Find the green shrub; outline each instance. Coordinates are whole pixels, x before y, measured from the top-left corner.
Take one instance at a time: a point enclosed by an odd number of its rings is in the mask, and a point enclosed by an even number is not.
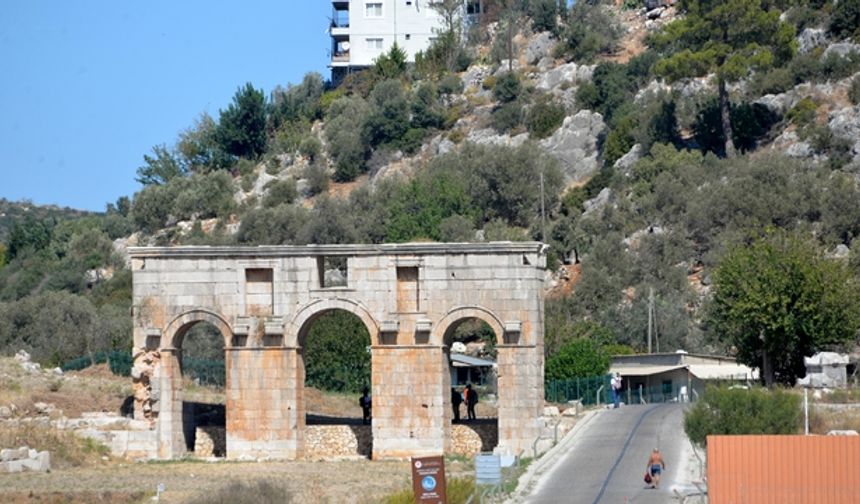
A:
[[[214,492],[207,490],[202,493],[206,494],[189,501],[189,504],[280,504],[292,502],[293,498],[291,492],[279,484],[264,480],[252,483],[238,482],[232,482]]]
[[[266,184],[265,188],[267,192],[262,202],[262,206],[271,208],[283,204],[288,204],[294,202],[298,194],[295,181],[292,179],[274,180]]]
[[[311,196],[325,192],[329,186],[329,176],[325,166],[323,163],[312,163],[307,167],[304,175],[308,183],[308,190]]]
[[[555,0],[530,0],[528,8],[528,13],[532,20],[532,26],[535,32],[549,31],[554,32],[557,28],[557,20],[559,3]]]
[[[508,103],[517,99],[520,95],[522,91],[522,87],[519,76],[513,72],[506,72],[495,79],[493,87],[493,94],[496,100],[502,103]]]
[[[627,153],[636,144],[633,135],[637,123],[634,117],[630,116],[626,117],[618,121],[616,127],[610,130],[603,145],[603,157],[605,166],[613,166],[615,162]]]
[[[448,73],[439,81],[438,88],[440,93],[444,95],[453,95],[462,93],[464,88],[463,82],[459,75]]]
[[[461,477],[446,479],[446,495],[448,504],[465,504],[474,500],[476,487],[474,478],[468,477]],[[386,497],[382,501],[383,504],[415,504],[414,490],[410,487]]]
[[[798,126],[804,126],[810,123],[814,120],[816,111],[818,106],[813,99],[809,97],[805,97],[798,102],[786,115],[786,119],[790,122]]]
[[[586,377],[602,375],[608,371],[610,362],[609,355],[602,349],[598,343],[591,339],[577,338],[563,344],[558,351],[553,353],[547,358],[545,376],[547,380],[563,380],[578,377]]]
[[[502,104],[492,112],[492,124],[494,129],[501,133],[507,133],[522,125],[522,105],[517,101]]]
[[[856,51],[852,51],[844,56],[842,56],[835,52],[832,52],[825,57],[821,63],[824,78],[828,80],[837,80],[849,77],[857,72],[860,68],[860,52]]]
[[[721,388],[709,386],[701,400],[685,413],[684,428],[690,440],[704,447],[707,435],[793,434],[798,433],[801,419],[800,399],[798,395],[779,390],[731,388]]]
[[[431,84],[426,82],[421,84],[415,92],[411,105],[412,115],[412,124],[415,128],[424,129],[441,127],[444,119],[440,105],[437,96],[437,89]]]
[[[783,67],[773,68],[766,71],[755,73],[749,84],[748,91],[748,95],[752,98],[756,98],[768,94],[779,94],[785,92],[794,87],[795,83],[794,76],[790,68]]]
[[[550,96],[543,95],[530,108],[526,118],[526,126],[532,138],[539,139],[545,138],[549,136],[562,125],[565,117],[565,110],[563,105],[553,100]]]
[[[831,15],[829,30],[831,34],[840,39],[845,38],[852,37],[856,39],[860,33],[860,3],[856,0],[840,0],[839,2],[835,2],[835,6]]]
[[[365,142],[374,147],[385,144],[393,144],[402,138],[409,126],[409,106],[401,81],[394,79],[379,82],[374,88],[370,97],[371,111],[364,124],[362,136]]]
[[[300,154],[312,162],[319,156],[322,150],[322,144],[319,139],[314,136],[308,136],[303,139],[300,144],[298,149]]]
[[[576,2],[567,16],[567,25],[563,27],[559,43],[556,47],[556,55],[565,57],[569,59],[588,63],[592,61],[600,54],[607,54],[613,52],[622,33],[612,14],[601,5],[588,2]]]
[[[350,181],[366,170],[367,147],[362,138],[362,132],[366,119],[370,112],[370,108],[365,100],[355,97],[344,97],[333,102],[329,109],[325,128],[325,132],[329,154],[335,164],[335,180],[343,182]]]

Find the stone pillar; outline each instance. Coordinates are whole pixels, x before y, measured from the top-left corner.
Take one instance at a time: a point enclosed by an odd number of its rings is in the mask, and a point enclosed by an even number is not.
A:
[[[501,453],[532,456],[533,441],[540,435],[541,428],[540,421],[544,400],[543,361],[542,348],[534,345],[498,345],[498,426],[499,444],[496,451]]]
[[[253,458],[296,459],[298,455],[300,423],[303,427],[303,411],[297,381],[297,349],[280,347],[261,347],[257,348],[233,348],[226,351],[227,380],[226,385],[226,455],[228,459]]]
[[[445,408],[445,386],[443,374],[448,372],[442,347],[427,345],[378,345],[372,349],[373,424],[373,459],[394,458],[403,459],[414,456],[440,455],[444,453],[446,426],[450,426],[449,415]]]
[[[181,350],[173,348],[164,348],[160,350],[161,360],[155,371],[156,378],[159,382],[159,411],[157,423],[158,437],[158,456],[162,459],[169,459],[178,458],[185,454],[187,450],[183,428],[183,399],[182,395]]]

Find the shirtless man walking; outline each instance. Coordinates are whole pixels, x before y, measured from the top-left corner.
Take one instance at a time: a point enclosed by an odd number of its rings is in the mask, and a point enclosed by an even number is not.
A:
[[[665,469],[665,464],[662,455],[658,449],[654,448],[649,458],[646,470],[651,476],[651,488],[659,488],[661,474]]]

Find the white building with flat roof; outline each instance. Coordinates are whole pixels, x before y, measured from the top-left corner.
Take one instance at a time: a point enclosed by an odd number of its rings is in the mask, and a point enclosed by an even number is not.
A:
[[[330,26],[331,42],[331,58],[329,66],[332,70],[332,82],[338,82],[351,71],[372,66],[375,59],[387,51],[396,43],[406,52],[408,61],[413,62],[416,53],[427,48],[439,30],[443,28],[443,19],[432,6],[440,0],[332,0],[333,9]],[[463,0],[464,15],[480,14],[480,2]]]

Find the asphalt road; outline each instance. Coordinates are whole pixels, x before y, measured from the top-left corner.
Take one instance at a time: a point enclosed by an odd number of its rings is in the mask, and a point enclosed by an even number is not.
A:
[[[673,500],[671,489],[681,484],[682,476],[677,469],[685,456],[686,437],[683,432],[683,406],[676,404],[658,405],[633,405],[600,412],[579,430],[553,468],[540,476],[534,489],[523,501],[530,504],[564,503],[569,504],[623,504],[627,503],[648,504],[664,504]],[[653,447],[660,448],[667,466],[659,489],[650,489],[643,480],[647,461]]]

